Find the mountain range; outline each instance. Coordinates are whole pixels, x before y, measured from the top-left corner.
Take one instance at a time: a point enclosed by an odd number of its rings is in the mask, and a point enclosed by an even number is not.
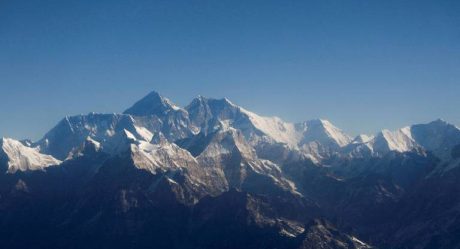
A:
[[[152,92],[121,113],[111,114],[92,113],[65,117],[38,141],[1,138],[0,164],[0,242],[6,248],[266,248],[460,248],[460,152],[460,128],[439,119],[426,124],[416,124],[393,131],[385,130],[372,135],[361,134],[353,138],[326,120],[318,119],[297,123],[286,122],[279,118],[261,116],[234,104],[229,100],[198,97],[185,107],[180,107],[156,92]]]

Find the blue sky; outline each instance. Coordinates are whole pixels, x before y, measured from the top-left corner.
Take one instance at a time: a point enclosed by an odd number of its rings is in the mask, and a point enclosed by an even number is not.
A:
[[[92,112],[120,112],[152,90],[156,90],[180,105],[185,105],[198,95],[220,98],[227,97],[235,103],[262,115],[275,115],[292,122],[316,118],[328,119],[350,134],[375,132],[384,128],[394,129],[408,124],[425,122],[439,118],[460,125],[460,1],[369,1],[266,1],[86,1],[2,0],[0,4],[0,113],[0,136],[37,139],[64,116]]]

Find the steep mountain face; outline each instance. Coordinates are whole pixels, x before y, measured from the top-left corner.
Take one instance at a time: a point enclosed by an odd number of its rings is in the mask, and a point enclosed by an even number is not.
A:
[[[438,120],[425,124],[419,124],[405,127],[396,131],[383,130],[371,139],[365,138],[363,139],[359,137],[348,146],[348,152],[354,152],[354,155],[359,154],[359,151],[370,152],[375,155],[384,155],[390,151],[406,152],[423,150],[431,153],[443,160],[447,161],[452,159],[451,153],[453,148],[459,144],[460,144],[460,129],[457,127],[442,120]]]
[[[454,235],[458,230],[459,207],[457,178],[460,164],[460,129],[442,120],[405,127],[396,131],[384,130],[374,135],[360,135],[353,139],[328,121],[319,119],[293,124],[276,117],[263,117],[234,104],[227,99],[197,98],[183,109],[158,93],[152,92],[121,114],[90,114],[65,117],[38,142],[2,138],[0,156],[0,220],[0,241],[8,248],[307,248],[457,248],[460,242]],[[21,239],[25,233],[30,235],[27,240]]]
[[[161,132],[167,138],[172,141],[192,135],[198,131],[196,127],[191,124],[186,110],[177,106],[168,99],[159,95],[157,92],[153,91],[145,97],[126,110],[123,114],[130,114],[136,121],[142,123],[150,132]]]
[[[460,129],[453,125],[446,122],[442,120],[438,119],[438,120],[431,122],[427,124],[422,124],[414,125],[410,127],[411,132],[411,136],[414,140],[418,144],[427,150],[433,153],[440,158],[446,160],[452,159],[452,154],[451,156],[452,149],[460,144]]]
[[[0,141],[1,146],[0,157],[3,158],[4,163],[7,167],[6,166],[6,171],[10,173],[14,173],[17,171],[26,171],[43,170],[47,167],[54,165],[58,165],[62,162],[52,157],[52,156],[40,153],[38,148],[32,148],[14,139],[2,138]]]
[[[419,145],[412,139],[409,126],[393,132],[388,130],[384,130],[377,135],[373,141],[373,151],[380,154],[384,154],[390,151],[405,152],[410,151],[416,148]]]
[[[159,95],[157,92],[153,91],[142,99],[137,102],[131,107],[124,111],[125,114],[129,114],[135,116],[151,116],[155,115],[161,118],[166,117],[169,113],[177,111],[181,111],[181,109],[175,105],[168,99],[164,97]]]
[[[324,146],[333,148],[337,148],[345,146],[350,143],[352,139],[349,136],[326,120],[317,119],[319,120],[311,120],[298,125],[303,132],[303,137],[300,143],[301,145],[310,143],[311,142],[316,142]]]
[[[64,160],[70,156],[72,151],[80,146],[89,138],[102,146],[102,149],[108,153],[117,153],[117,148],[120,143],[119,139],[123,136],[125,131],[127,131],[134,136],[148,140],[152,135],[147,128],[136,124],[136,120],[129,115],[117,114],[101,114],[91,113],[87,115],[81,115],[70,117],[66,117],[61,121],[42,138],[36,145],[40,147],[40,152],[52,155],[60,160]]]
[[[286,123],[278,118],[272,118],[262,117],[257,115],[231,103],[228,99],[208,99],[200,96],[192,101],[186,108],[190,115],[190,118],[193,124],[201,128],[201,132],[205,134],[211,132],[218,126],[224,126],[233,128],[241,131],[249,143],[256,145],[262,141],[279,142],[294,146],[297,142],[296,133],[294,125]]]

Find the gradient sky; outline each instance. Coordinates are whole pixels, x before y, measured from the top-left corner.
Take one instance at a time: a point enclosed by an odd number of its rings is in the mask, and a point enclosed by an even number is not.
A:
[[[408,124],[424,122],[442,118],[459,126],[460,119],[460,1],[386,0],[338,1],[171,1],[90,1],[0,0],[0,136],[38,139],[64,116],[92,112],[121,112],[152,90],[156,90],[180,105],[185,105],[198,95],[220,98],[227,97],[235,103],[262,115],[276,115],[288,121],[300,121],[315,118],[326,118],[350,134],[371,133],[385,128],[394,129]]]

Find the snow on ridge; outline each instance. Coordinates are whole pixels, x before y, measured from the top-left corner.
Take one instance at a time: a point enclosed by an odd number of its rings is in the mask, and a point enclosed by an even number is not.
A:
[[[134,104],[134,105],[124,111],[124,114],[130,114],[136,116],[142,116],[153,115],[162,116],[166,115],[171,111],[185,111],[185,110],[176,105],[169,99],[160,95],[158,92],[152,91]]]
[[[135,166],[141,169],[145,169],[155,174],[157,170],[179,169],[192,163],[197,164],[196,160],[188,151],[181,148],[174,144],[167,142],[159,144],[152,144],[148,142],[142,141],[138,141],[137,145],[134,143],[130,145],[131,153]]]
[[[385,129],[381,131],[373,138],[367,141],[361,135],[355,138],[352,143],[354,146],[356,152],[361,148],[367,147],[371,150],[373,155],[382,155],[390,151],[402,152],[419,151],[420,149],[431,152],[442,160],[451,160],[450,151],[455,145],[460,144],[460,130],[453,125],[441,119],[437,119],[437,120],[427,123],[408,126],[392,131]]]
[[[7,173],[15,173],[16,171],[41,170],[53,165],[59,165],[62,161],[56,159],[50,155],[41,154],[38,147],[34,148],[25,146],[19,141],[13,139],[7,138],[2,138],[1,140],[3,152],[6,154],[8,162],[7,161],[8,167]]]
[[[162,97],[165,103],[167,103],[173,110],[177,111],[182,110],[182,108],[178,106],[174,103],[168,98],[164,97]]]
[[[356,136],[351,143],[356,144],[367,143],[373,139],[374,139],[375,136],[373,135],[361,134],[357,136]]]
[[[219,115],[220,112],[224,110],[234,112],[230,115],[237,115],[242,114],[245,119],[247,118],[253,127],[277,142],[288,144],[292,147],[295,147],[300,139],[301,134],[295,130],[295,125],[284,121],[277,117],[264,117],[247,110],[231,102],[229,99],[225,98],[220,99],[208,98],[201,96],[197,96],[185,109],[190,111],[192,107],[194,108],[199,105],[204,105],[204,111],[209,111],[211,115]],[[238,116],[233,116],[236,120],[224,120],[220,119],[219,121],[226,121],[224,126],[233,126],[237,128],[241,125],[242,130],[249,128],[246,123],[238,121]],[[208,119],[205,122],[209,121],[211,117],[209,115],[204,117]],[[225,119],[229,117],[224,113]]]
[[[238,107],[242,112],[248,116],[252,124],[258,129],[273,139],[277,142],[285,143],[292,148],[297,148],[303,139],[307,136],[315,137],[321,141],[332,140],[340,147],[344,147],[352,141],[352,138],[327,120],[321,119],[306,121],[300,124],[296,124],[284,121],[280,118],[275,116],[273,117],[266,117],[260,116],[241,107]]]
[[[351,138],[347,135],[340,129],[335,126],[330,122],[328,120],[320,119],[321,123],[322,123],[325,130],[331,138],[335,140],[340,147],[342,147],[350,143],[351,142]]]
[[[328,121],[323,119],[312,119],[299,124],[298,123],[299,129],[303,130],[302,144],[320,143],[322,145],[336,147],[334,146],[343,147],[349,144],[352,140],[352,138]]]
[[[275,140],[275,141],[284,143],[291,146],[296,146],[299,142],[301,138],[301,134],[296,129],[294,124],[285,122],[281,119],[277,117],[266,117],[260,116],[243,108],[239,107],[241,111],[247,115],[252,123],[255,127]]]
[[[150,142],[151,141],[153,137],[153,133],[148,130],[147,128],[134,125],[135,130],[138,135],[141,136],[142,139],[148,142]]]
[[[381,137],[387,142],[388,148],[388,149],[392,151],[405,152],[410,151],[419,145],[417,145],[417,144],[412,138],[410,134],[410,129],[407,127],[394,131],[390,131],[386,129],[381,131]]]
[[[356,148],[363,144],[372,151],[381,152],[394,151],[403,152],[410,151],[424,144],[412,130],[412,126],[405,127],[396,131],[383,130],[376,136],[361,135],[353,139],[326,119],[316,119],[297,124],[286,122],[278,117],[269,117],[261,116],[236,105],[226,98],[218,99],[208,99],[200,96],[192,101],[205,101],[207,106],[203,109],[206,115],[198,117],[198,124],[204,123],[215,124],[209,116],[220,118],[220,125],[223,130],[236,129],[242,131],[251,146],[257,146],[260,141],[282,143],[291,149],[302,150],[302,153],[313,156],[319,153],[323,153],[321,146],[328,147],[335,151],[351,143]],[[144,116],[137,117],[130,114],[108,114],[92,113],[85,115],[66,117],[42,139],[41,143],[35,143],[35,148],[23,147],[36,150],[41,155],[50,154],[57,158],[64,160],[69,152],[81,145],[89,137],[103,152],[117,153],[122,149],[126,149],[126,143],[144,141],[148,143],[154,143],[153,139],[157,132],[176,132],[177,137],[167,136],[170,142],[177,138],[183,138],[191,134],[197,134],[200,129],[208,129],[206,125],[202,127],[187,122],[191,120],[190,115],[166,115],[169,114],[182,114],[170,110],[182,110],[188,114],[187,106],[183,109],[175,105],[168,99],[153,92],[134,104],[133,108],[139,103],[142,108],[146,107],[148,111],[159,112],[159,117],[147,120]],[[181,130],[174,126],[166,130],[159,125],[168,124],[164,121],[182,123]],[[443,129],[448,123],[442,120],[437,120],[430,123],[437,129]],[[302,146],[311,142],[315,142],[307,151]],[[446,137],[444,134],[439,140],[444,143]],[[216,108],[210,111],[211,104]],[[219,112],[223,113],[221,117],[217,116]],[[428,144],[433,144],[430,139]],[[460,130],[456,125],[455,129]],[[207,103],[213,101],[217,103]]]
[[[312,122],[319,122],[318,124],[322,126],[323,131],[329,138],[333,140],[341,147],[342,147],[350,143],[352,139],[340,129],[327,120],[322,119],[314,120],[310,120],[303,123],[304,127],[299,129],[296,124],[284,121],[280,118],[275,116],[273,117],[266,117],[260,116],[241,107],[239,107],[241,111],[247,115],[254,126],[261,131],[278,142],[284,143],[292,147],[297,147],[303,138],[304,134],[308,133],[311,131],[308,127],[312,126]]]

